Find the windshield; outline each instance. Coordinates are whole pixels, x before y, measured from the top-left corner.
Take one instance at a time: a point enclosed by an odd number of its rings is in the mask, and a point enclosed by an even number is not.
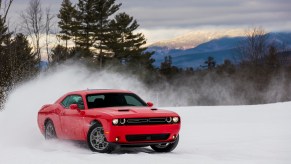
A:
[[[140,98],[136,95],[131,93],[107,93],[103,94],[91,94],[86,96],[86,98],[88,106],[89,109],[94,108],[110,107],[127,106],[147,106],[147,104]]]

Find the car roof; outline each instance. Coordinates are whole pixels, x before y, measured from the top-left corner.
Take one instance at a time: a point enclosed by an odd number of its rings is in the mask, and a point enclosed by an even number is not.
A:
[[[127,90],[113,89],[89,89],[85,90],[75,91],[67,93],[67,95],[70,94],[78,94],[82,95],[93,94],[108,93],[132,93],[132,92]]]

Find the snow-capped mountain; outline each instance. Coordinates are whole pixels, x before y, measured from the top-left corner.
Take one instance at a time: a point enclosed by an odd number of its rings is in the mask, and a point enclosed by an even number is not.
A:
[[[203,43],[210,41],[214,39],[217,39],[225,37],[233,37],[242,36],[245,32],[245,30],[241,29],[227,29],[229,30],[221,29],[208,29],[206,30],[196,30],[174,38],[169,40],[166,40],[154,43],[149,46],[154,47],[166,47],[170,49],[188,49],[193,48]]]
[[[165,56],[172,56],[173,65],[182,68],[191,67],[196,68],[200,67],[209,56],[213,56],[217,64],[221,64],[227,59],[233,61],[238,59],[238,53],[237,47],[241,44],[243,44],[245,38],[242,30],[232,30],[224,32],[219,31],[222,33],[220,35],[219,32],[206,33],[208,34],[204,36],[202,34],[204,32],[194,32],[201,34],[202,39],[200,40],[191,39],[191,34],[188,38],[184,34],[185,41],[182,40],[183,36],[179,37],[180,39],[173,39],[172,41],[156,43],[147,50],[156,52],[153,57],[156,61],[155,66],[159,67],[161,62],[163,62]],[[275,45],[282,50],[291,48],[291,33],[283,32],[277,33],[269,33],[267,43]],[[191,44],[193,48],[186,48]],[[185,42],[184,46],[181,45]],[[197,38],[200,35],[196,35]],[[208,41],[202,41],[203,39]],[[161,44],[163,46],[157,46]],[[186,42],[189,41],[189,43]]]

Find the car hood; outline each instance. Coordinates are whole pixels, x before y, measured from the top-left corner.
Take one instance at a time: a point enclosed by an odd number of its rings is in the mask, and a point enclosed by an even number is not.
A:
[[[102,113],[107,114],[113,117],[119,118],[131,118],[136,117],[134,118],[141,117],[165,117],[174,116],[178,116],[178,114],[174,112],[168,110],[164,110],[151,107],[133,107],[129,106],[131,107],[115,107],[99,108],[93,109],[95,114],[100,113]]]

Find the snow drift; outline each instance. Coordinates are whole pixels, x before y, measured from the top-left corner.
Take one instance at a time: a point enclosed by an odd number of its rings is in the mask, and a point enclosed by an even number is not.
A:
[[[208,107],[182,107],[176,108],[172,107],[166,108],[175,111],[182,117],[182,127],[180,135],[180,142],[177,148],[171,153],[163,154],[155,153],[149,148],[133,148],[135,149],[124,148],[117,151],[112,154],[104,154],[92,153],[86,146],[75,143],[64,141],[45,141],[43,137],[40,133],[36,123],[38,109],[44,104],[52,103],[60,96],[69,91],[90,88],[107,88],[126,89],[134,91],[146,100],[155,102],[156,100],[152,93],[149,94],[143,84],[133,77],[125,76],[110,72],[103,72],[93,73],[85,69],[64,66],[56,72],[41,76],[14,89],[9,98],[4,111],[0,112],[0,164],[37,164],[41,163],[46,164],[62,164],[67,163],[74,164],[87,163],[85,164],[102,163],[172,163],[220,163],[224,164],[228,163],[233,164],[239,163],[286,164],[291,163],[291,117],[290,102],[265,105],[249,106],[230,106]]]

